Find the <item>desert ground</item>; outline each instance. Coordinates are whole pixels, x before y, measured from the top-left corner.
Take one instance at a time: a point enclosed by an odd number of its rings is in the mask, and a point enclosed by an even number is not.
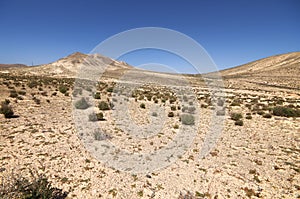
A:
[[[221,89],[214,91],[215,73],[196,75],[165,74],[137,69],[123,62],[116,61],[99,55],[88,55],[76,53],[49,64],[32,67],[20,66],[0,67],[0,100],[2,108],[0,119],[0,192],[2,198],[13,198],[4,194],[17,179],[22,177],[32,179],[30,172],[46,176],[52,186],[58,188],[67,193],[66,198],[130,198],[134,199],[143,198],[165,199],[184,198],[300,198],[300,51],[266,58],[220,72]],[[165,158],[146,161],[139,170],[130,162],[126,162],[127,158],[141,154],[160,154],[171,142],[170,148],[174,151],[169,164]],[[82,79],[92,74],[87,72],[82,74],[84,64],[95,60],[107,68],[99,70],[102,76],[91,83]],[[110,154],[103,152],[103,145],[109,143],[115,147]],[[215,126],[222,126],[221,132],[213,137],[209,136]],[[209,138],[212,142],[205,153],[202,149],[206,147]],[[3,107],[12,109],[13,113],[4,113]],[[179,134],[186,138],[180,139]]]

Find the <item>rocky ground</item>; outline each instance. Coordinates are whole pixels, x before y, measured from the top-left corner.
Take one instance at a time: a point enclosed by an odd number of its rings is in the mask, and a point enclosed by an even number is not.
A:
[[[1,113],[0,120],[0,167],[1,183],[6,182],[13,173],[21,173],[27,176],[30,169],[46,175],[53,185],[69,192],[67,198],[185,198],[189,195],[195,198],[300,198],[300,117],[285,117],[274,114],[273,107],[287,107],[294,110],[300,109],[300,96],[297,90],[260,85],[255,89],[249,89],[240,83],[230,87],[226,79],[223,94],[215,95],[205,84],[197,85],[188,83],[183,86],[177,85],[170,75],[162,76],[150,74],[158,78],[148,84],[140,84],[136,81],[133,92],[126,91],[125,86],[128,81],[123,80],[118,88],[118,81],[107,78],[93,88],[81,86],[74,88],[74,80],[70,78],[54,78],[37,76],[27,77],[2,73],[0,80],[0,101],[9,100],[15,116],[7,119]],[[117,159],[123,159],[118,153],[124,150],[129,157],[139,154],[158,154],[170,143],[177,143],[173,146],[176,156],[172,156],[170,164],[164,165],[164,158],[145,162],[153,167],[135,173],[133,163],[128,162],[126,169],[122,162],[118,165]],[[207,143],[213,122],[219,122],[223,128],[223,132],[216,136],[207,155],[203,156],[203,148]],[[190,133],[196,133],[189,145],[185,145],[184,152],[180,154],[180,140],[176,136],[183,132],[184,137]],[[116,147],[105,161],[100,161],[104,142]],[[184,124],[182,114],[192,115],[195,122]],[[163,85],[158,80],[167,78],[169,84]],[[85,101],[77,104],[83,97]],[[87,101],[88,107],[83,106]],[[100,132],[95,132],[95,127]],[[153,163],[157,163],[157,168]]]

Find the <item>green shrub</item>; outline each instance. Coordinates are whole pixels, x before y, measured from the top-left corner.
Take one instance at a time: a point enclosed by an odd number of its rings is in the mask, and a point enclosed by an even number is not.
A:
[[[0,113],[4,115],[6,119],[7,118],[11,118],[15,115],[14,114],[12,107],[10,106],[8,101],[3,101],[5,102],[1,102]]]
[[[60,85],[59,87],[59,91],[64,94],[68,91],[68,88],[64,85]]]
[[[272,115],[268,113],[267,113],[262,116],[265,118],[272,118]]]
[[[146,109],[145,108],[145,104],[143,102],[141,105],[140,103],[140,108]]]
[[[180,119],[182,123],[182,124],[187,125],[194,125],[195,121],[195,119],[193,115],[187,114],[182,114],[180,118]]]
[[[86,109],[90,106],[87,101],[83,96],[81,99],[75,102],[75,108],[78,109]]]
[[[102,111],[106,110],[110,110],[109,104],[105,101],[101,101],[98,106],[99,110],[103,110]]]
[[[230,115],[232,120],[238,121],[239,120],[243,117],[241,113],[231,113],[231,115]]]
[[[235,123],[235,125],[242,126],[243,126],[243,121],[239,119],[240,120],[236,120]]]
[[[101,99],[100,92],[97,92],[94,94],[94,98],[97,99]]]
[[[105,119],[104,118],[104,114],[101,112],[96,114],[98,120],[100,121],[104,121]]]
[[[274,107],[273,111],[273,115],[277,116],[290,117],[300,117],[300,110],[298,109],[288,108],[290,107],[276,106],[278,107]]]

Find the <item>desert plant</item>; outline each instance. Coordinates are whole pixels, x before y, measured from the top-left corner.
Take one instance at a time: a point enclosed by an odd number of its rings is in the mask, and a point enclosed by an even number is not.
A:
[[[103,110],[102,111],[106,110],[110,110],[109,104],[105,101],[101,101],[98,106],[99,110]]]
[[[246,115],[246,117],[244,118],[248,119],[252,119],[252,116],[250,115]]]
[[[59,87],[59,91],[64,94],[68,91],[68,88],[64,85],[60,85]]]
[[[172,105],[174,106],[171,106],[171,110],[174,111],[176,111],[176,106]]]
[[[243,117],[241,113],[231,113],[231,115],[230,115],[232,120],[238,121],[239,120]]]
[[[81,99],[75,102],[75,104],[74,104],[76,109],[86,109],[90,106],[87,101],[83,96]]]
[[[180,119],[182,123],[182,124],[187,125],[194,125],[195,121],[195,119],[193,115],[187,114],[182,114],[180,118]]]
[[[11,118],[15,115],[14,114],[12,107],[9,105],[9,101],[3,101],[2,103],[1,101],[0,113],[4,115],[6,119],[7,118]]]
[[[17,94],[16,90],[11,90],[10,93],[9,97],[13,98],[17,98],[18,96],[18,92]]]
[[[217,116],[224,116],[225,114],[225,110],[218,110],[216,113]]]
[[[101,112],[96,114],[98,120],[100,121],[104,121],[105,119],[104,118],[104,114]]]
[[[113,89],[113,87],[110,87],[105,90],[108,92],[113,92],[114,87]]]
[[[243,121],[239,119],[240,120],[236,120],[235,123],[235,125],[242,126],[243,126]]]
[[[157,117],[158,115],[155,111],[154,113],[153,111],[152,116]]]
[[[145,108],[145,104],[143,102],[141,105],[140,103],[140,108],[146,109]]]
[[[110,136],[104,133],[97,130],[96,130],[93,135],[94,135],[94,139],[98,141],[109,139],[112,138]]]
[[[61,189],[52,186],[51,184],[45,176],[41,174],[35,174],[31,171],[30,170],[31,178],[31,179],[24,177],[19,174],[13,174],[7,178],[9,178],[8,180],[4,180],[0,186],[0,198],[8,199],[12,198],[33,199],[63,199],[67,197],[68,193],[69,192],[65,192]]]
[[[262,116],[265,118],[272,118],[272,115],[268,113],[267,113]]]
[[[290,117],[300,117],[300,110],[298,109],[289,108],[289,107],[278,106],[273,108],[273,115],[277,116]]]
[[[174,112],[169,112],[168,115],[168,117],[174,117]]]
[[[94,98],[97,99],[101,99],[100,92],[97,92],[94,94]]]

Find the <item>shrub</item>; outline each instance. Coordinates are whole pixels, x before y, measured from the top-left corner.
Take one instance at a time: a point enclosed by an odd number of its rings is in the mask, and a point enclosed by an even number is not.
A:
[[[101,99],[100,93],[98,92],[97,91],[94,95],[94,98],[97,99]]]
[[[114,87],[113,89],[113,87],[110,87],[105,90],[108,92],[113,92]]]
[[[168,115],[168,117],[174,117],[174,112],[169,112]]]
[[[180,118],[180,119],[182,123],[182,124],[187,125],[194,125],[195,121],[194,116],[189,114],[182,114]]]
[[[16,90],[11,90],[10,92],[10,96],[9,97],[13,98],[17,98],[18,96],[18,92],[17,94]]]
[[[192,114],[195,112],[196,108],[192,106],[188,108],[188,112]]]
[[[0,113],[4,115],[6,119],[7,118],[12,118],[14,115],[14,113],[11,106],[10,106],[8,101],[3,101],[5,102],[1,102]]]
[[[75,108],[78,109],[86,109],[90,106],[87,101],[83,96],[81,99],[75,102]]]
[[[99,109],[103,111],[106,110],[110,110],[110,108],[108,103],[104,101],[101,101],[98,106]]]
[[[252,119],[252,116],[250,115],[246,115],[246,117],[244,118],[248,119]]]
[[[145,104],[143,102],[141,105],[140,103],[140,108],[146,109],[145,108]]]
[[[51,184],[45,176],[40,174],[35,174],[34,175],[32,171],[30,171],[32,177],[31,178],[33,179],[29,179],[19,175],[15,175],[9,176],[9,180],[2,181],[2,187],[0,184],[0,198],[12,198],[33,199],[63,199],[67,197],[68,193],[69,192],[65,192],[58,188],[52,186]]]
[[[256,112],[258,113],[256,114],[260,115],[264,115],[266,113],[264,111],[260,110]]]
[[[98,120],[100,121],[104,121],[105,119],[104,118],[104,114],[101,112],[96,114]]]
[[[64,94],[68,91],[68,88],[64,85],[60,85],[59,87],[59,91]]]
[[[157,117],[158,115],[155,111],[154,113],[153,111],[152,116]]]
[[[109,139],[111,138],[109,135],[105,134],[104,133],[97,130],[94,132],[94,139],[98,141]]]
[[[224,105],[224,101],[220,99],[218,99],[217,104],[217,105],[222,107]]]
[[[231,113],[231,119],[237,121],[241,119],[242,118],[242,114],[240,113]]]
[[[243,126],[243,121],[241,120],[236,120],[235,123],[236,124],[234,125]]]
[[[290,117],[300,117],[300,111],[299,109],[295,109],[281,106],[276,106],[278,107],[274,107],[273,111],[273,115],[277,116]]]
[[[22,95],[26,95],[26,91],[21,90],[17,92],[19,93],[18,94]]]
[[[176,106],[172,105],[174,106],[171,106],[171,110],[174,111],[176,111]]]
[[[272,115],[268,113],[267,113],[262,116],[265,118],[272,118]]]
[[[225,114],[225,110],[218,110],[216,113],[217,116],[224,116]]]

